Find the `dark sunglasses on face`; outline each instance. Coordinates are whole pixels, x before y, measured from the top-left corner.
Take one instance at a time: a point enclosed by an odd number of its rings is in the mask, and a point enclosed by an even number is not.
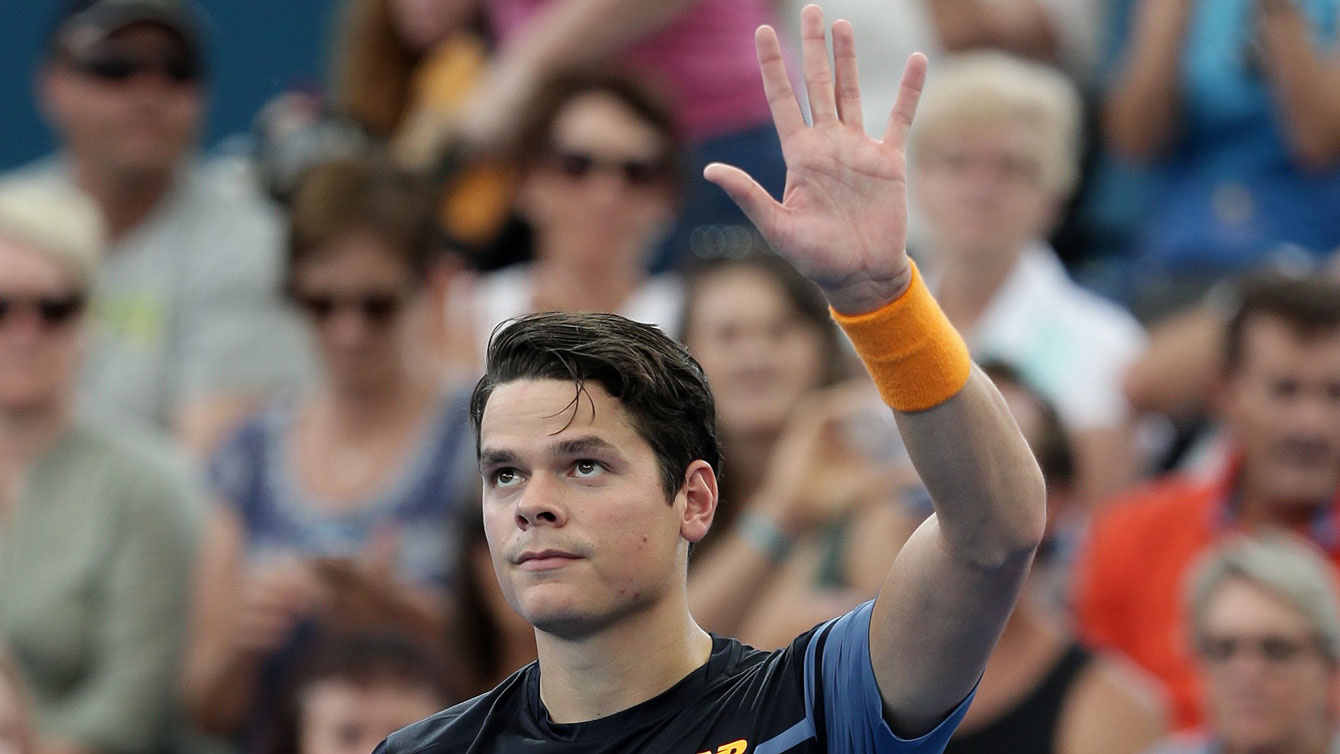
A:
[[[155,72],[177,84],[193,83],[202,78],[201,68],[195,57],[184,53],[170,54],[163,56],[137,56],[126,53],[109,52],[81,57],[71,57],[69,63],[72,68],[87,76],[107,82],[123,82],[144,73]]]
[[[341,295],[312,293],[308,294],[298,293],[293,297],[299,307],[319,323],[324,323],[339,312],[349,310],[356,311],[369,323],[380,326],[387,324],[400,312],[404,301],[403,295],[397,293],[381,292],[369,292],[359,294]]]
[[[1218,664],[1225,663],[1245,652],[1260,658],[1272,665],[1284,665],[1317,648],[1317,640],[1292,638],[1281,636],[1242,637],[1223,636],[1225,637],[1203,637],[1199,643],[1199,652],[1206,661]]]
[[[84,311],[86,300],[82,294],[76,293],[58,296],[37,296],[33,297],[15,296],[0,294],[0,326],[8,323],[25,311],[35,314],[42,325],[48,329],[54,329],[68,324]]]
[[[601,158],[589,153],[577,151],[560,151],[555,154],[555,163],[561,173],[569,178],[576,180],[584,179],[596,171],[618,173],[629,186],[647,186],[655,183],[665,177],[666,169],[660,162],[632,159],[624,160]]]

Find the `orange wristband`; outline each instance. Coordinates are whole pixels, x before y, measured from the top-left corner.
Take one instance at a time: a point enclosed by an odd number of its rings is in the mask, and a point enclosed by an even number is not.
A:
[[[921,411],[943,403],[958,393],[966,383],[970,375],[971,361],[967,346],[927,289],[917,268],[913,263],[910,286],[899,298],[872,312],[849,316],[829,309],[834,319],[848,336],[887,405],[901,412]]]

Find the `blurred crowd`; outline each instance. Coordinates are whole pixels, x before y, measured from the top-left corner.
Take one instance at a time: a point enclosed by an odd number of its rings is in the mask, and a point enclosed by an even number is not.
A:
[[[209,20],[188,0],[75,0],[56,4],[32,94],[61,145],[58,152],[0,178],[0,754],[367,754],[388,732],[484,691],[536,657],[533,633],[500,593],[478,513],[479,480],[467,403],[493,330],[512,316],[544,310],[609,311],[656,324],[685,342],[713,383],[726,459],[716,523],[689,563],[691,611],[706,629],[770,649],[876,595],[901,545],[932,512],[895,429],[816,290],[768,250],[733,203],[700,175],[713,160],[740,166],[779,196],[786,171],[753,58],[756,26],[792,27],[800,4],[770,0],[340,0],[327,85],[279,95],[260,112],[241,152],[210,153],[197,138],[210,99]],[[907,54],[926,50],[932,69],[910,142],[911,249],[944,310],[1000,389],[1048,479],[1049,530],[1031,578],[949,752],[1314,754],[1340,750],[1340,291],[1340,3],[1318,0],[830,0],[824,10],[856,27],[867,130],[881,134]],[[762,552],[767,571],[739,566]]]

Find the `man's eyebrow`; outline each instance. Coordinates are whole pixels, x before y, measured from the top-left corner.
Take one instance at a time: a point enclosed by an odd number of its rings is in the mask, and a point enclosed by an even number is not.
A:
[[[515,465],[519,462],[519,458],[517,454],[511,451],[485,448],[480,451],[479,458],[479,463],[480,467],[487,467]]]
[[[561,441],[551,446],[550,452],[557,456],[569,456],[586,454],[595,452],[612,453],[618,455],[622,455],[617,446],[599,437],[580,437]]]

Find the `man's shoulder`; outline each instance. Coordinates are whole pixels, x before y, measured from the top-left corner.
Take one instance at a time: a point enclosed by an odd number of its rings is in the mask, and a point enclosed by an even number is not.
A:
[[[525,714],[525,690],[527,681],[534,668],[533,664],[520,669],[490,691],[460,703],[391,734],[384,747],[385,754],[418,754],[422,752],[452,752],[463,751],[487,732],[491,725],[514,720]]]

